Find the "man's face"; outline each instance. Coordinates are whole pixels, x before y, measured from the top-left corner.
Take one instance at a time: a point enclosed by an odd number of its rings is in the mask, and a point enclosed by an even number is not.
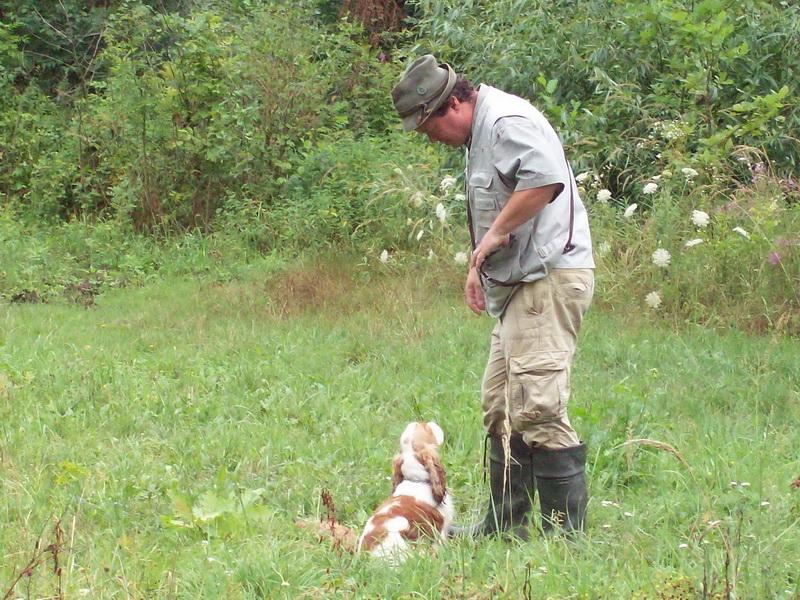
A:
[[[421,126],[416,129],[418,133],[426,135],[430,141],[442,143],[454,147],[458,147],[464,144],[469,134],[469,124],[465,131],[463,111],[459,110],[461,104],[456,101],[448,109],[443,116],[430,116]]]

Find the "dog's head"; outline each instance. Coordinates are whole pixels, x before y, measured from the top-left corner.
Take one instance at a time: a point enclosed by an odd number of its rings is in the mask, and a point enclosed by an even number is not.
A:
[[[432,422],[412,422],[408,424],[400,438],[400,442],[401,450],[415,453],[431,446],[435,448],[441,446],[444,440],[444,434],[438,423]]]
[[[412,422],[407,425],[400,439],[401,453],[395,460],[393,471],[393,490],[404,479],[403,472],[404,455],[408,453],[413,454],[417,462],[425,472],[434,498],[437,503],[442,503],[445,493],[445,473],[438,454],[438,447],[444,442],[444,435],[442,429],[434,422]]]

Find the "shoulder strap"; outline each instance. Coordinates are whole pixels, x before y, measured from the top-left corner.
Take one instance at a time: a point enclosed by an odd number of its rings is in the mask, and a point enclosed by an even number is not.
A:
[[[564,155],[568,173],[570,192],[569,228],[568,237],[562,253],[566,254],[572,251],[576,246],[572,244],[572,240],[574,225],[574,192],[573,183],[575,182],[572,174],[570,166],[565,153]]]

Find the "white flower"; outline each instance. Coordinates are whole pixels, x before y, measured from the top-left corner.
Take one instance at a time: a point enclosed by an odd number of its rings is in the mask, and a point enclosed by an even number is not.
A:
[[[380,261],[385,264],[388,263],[389,259],[389,255],[388,250],[384,249],[381,253],[379,257]]]
[[[765,507],[770,506],[770,502],[768,501],[762,501],[760,504],[760,506]]]
[[[611,199],[612,197],[610,190],[606,189],[601,189],[597,194],[596,198],[598,202],[604,203]]]
[[[466,198],[464,194],[457,194],[454,196],[454,200],[457,202],[463,202],[467,199]]]
[[[749,482],[743,481],[742,483],[741,481],[739,485],[742,487],[746,487],[744,488],[750,487],[751,484]]]
[[[454,259],[455,262],[460,265],[467,264],[468,260],[467,253],[462,251],[455,254]]]
[[[654,265],[658,267],[665,268],[669,266],[671,260],[671,256],[668,250],[661,248],[657,248],[653,253],[651,258]]]
[[[699,238],[689,240],[684,244],[684,248],[691,248],[700,244],[704,242],[704,240]]]
[[[638,206],[635,202],[627,207],[623,214],[624,218],[629,218],[633,215],[636,210]]]
[[[456,178],[452,176],[445,176],[440,183],[439,188],[442,192],[447,192],[456,182]]]
[[[740,227],[734,227],[733,230],[736,233],[744,237],[744,238],[748,238],[750,237],[748,232],[742,228]]]
[[[699,172],[692,168],[688,167],[685,167],[681,169],[682,174],[684,175],[686,179],[690,181],[695,178],[698,174],[698,173]]]
[[[688,544],[684,543],[682,543],[678,545],[679,550],[680,549],[684,549],[688,548]]]
[[[693,210],[691,216],[691,220],[693,224],[699,228],[705,228],[709,224],[710,220],[710,216],[706,212],[699,210]]]
[[[429,249],[428,255],[427,258],[429,261],[434,259],[435,257],[435,255],[432,249]]]
[[[421,228],[416,237],[416,239],[417,241],[421,240],[424,234],[424,230],[422,229]]]
[[[422,191],[416,191],[411,197],[410,201],[413,207],[418,208],[422,205],[425,195]]]
[[[662,300],[660,294],[656,291],[652,291],[645,296],[645,302],[650,308],[655,309],[659,308],[662,304]]]
[[[611,250],[611,245],[607,241],[603,241],[598,244],[597,249],[597,254],[600,256],[604,256],[608,254]]]
[[[446,209],[442,203],[437,203],[435,209],[435,213],[438,220],[443,224],[445,223],[447,217],[447,213]]]
[[[622,516],[629,517],[629,518],[634,516],[632,512],[624,512]]]
[[[658,184],[650,182],[652,183],[647,183],[643,188],[642,192],[646,195],[650,195],[656,192],[658,188]]]
[[[591,176],[591,172],[586,171],[575,176],[575,180],[579,183],[583,183],[586,180]]]

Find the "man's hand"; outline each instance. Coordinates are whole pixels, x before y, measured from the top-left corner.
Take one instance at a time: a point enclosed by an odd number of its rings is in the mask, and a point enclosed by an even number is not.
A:
[[[467,305],[475,314],[480,315],[485,309],[485,299],[483,290],[481,286],[477,269],[474,267],[470,267],[465,286],[465,300]]]
[[[472,254],[470,262],[471,267],[479,270],[487,257],[498,249],[507,246],[510,240],[510,234],[500,235],[496,234],[490,229],[484,236]]]

